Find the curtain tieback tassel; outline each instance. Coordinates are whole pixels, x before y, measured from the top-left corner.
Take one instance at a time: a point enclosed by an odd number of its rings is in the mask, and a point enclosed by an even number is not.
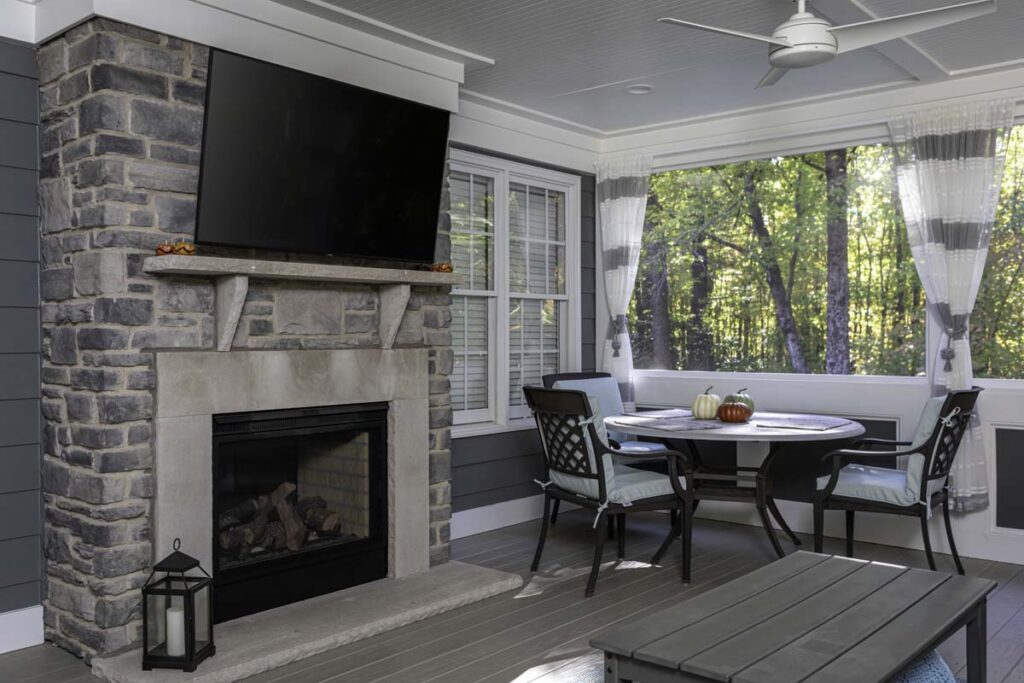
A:
[[[627,320],[625,315],[616,315],[612,322],[614,327],[612,341],[613,357],[620,357],[621,341],[619,336],[627,333]]]

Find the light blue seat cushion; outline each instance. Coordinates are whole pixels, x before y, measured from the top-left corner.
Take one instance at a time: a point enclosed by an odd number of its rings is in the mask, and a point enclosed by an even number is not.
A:
[[[587,393],[593,408],[599,408],[603,416],[610,416],[621,415],[624,409],[617,380],[612,377],[569,380],[562,380],[554,383],[553,388],[583,391]],[[608,433],[608,437],[620,443],[630,438],[627,434],[612,431]]]
[[[669,477],[660,473],[641,470],[620,464],[613,464],[605,470],[612,472],[611,481],[607,483],[608,501],[624,505],[649,498],[670,495],[674,493]],[[552,482],[561,488],[594,500],[599,500],[598,481],[551,471],[550,476]],[[679,480],[684,491],[686,487],[685,479],[680,476]]]
[[[918,502],[925,458],[921,453],[909,456],[906,471],[851,463],[841,470],[833,495],[904,506],[911,506]],[[911,448],[919,446],[929,439],[945,399],[938,397],[929,400],[924,407]],[[942,490],[945,481],[935,480],[928,484],[928,498]],[[822,491],[828,484],[830,475],[817,478],[817,489]]]
[[[620,450],[625,452],[636,453],[656,453],[669,450],[664,444],[655,442],[633,441],[622,441],[620,444]]]
[[[936,651],[931,651],[904,673],[895,679],[895,683],[957,683],[957,680],[947,664]]]

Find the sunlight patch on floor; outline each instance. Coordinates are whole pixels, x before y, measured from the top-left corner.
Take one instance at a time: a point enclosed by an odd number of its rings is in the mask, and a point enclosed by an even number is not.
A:
[[[602,658],[600,653],[590,652],[584,655],[564,658],[548,662],[532,667],[512,680],[511,683],[599,683],[603,681]]]
[[[589,574],[590,568],[586,566],[582,567],[565,567],[556,563],[540,569],[520,592],[514,596],[514,599],[528,598],[543,594],[546,589],[553,585]],[[657,566],[645,562],[624,560],[606,562],[601,565],[600,572],[643,569],[653,569]]]

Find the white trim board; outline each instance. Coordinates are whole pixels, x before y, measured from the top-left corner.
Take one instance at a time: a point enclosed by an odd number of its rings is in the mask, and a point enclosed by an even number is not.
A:
[[[15,32],[25,41],[28,20],[25,9],[31,14],[32,33],[27,42],[41,43],[92,16],[100,16],[309,72],[452,111],[458,109],[458,89],[463,80],[469,53],[431,41],[418,50],[411,34],[403,35],[400,43],[340,22],[330,20],[272,0],[42,0],[34,5],[13,1],[19,19],[12,28],[0,23],[0,36]],[[490,59],[473,55],[473,64],[487,63]],[[0,0],[6,18],[8,0]]]
[[[452,540],[479,534],[541,518],[544,510],[544,495],[540,494],[531,497],[521,498],[453,513],[450,525],[450,534]],[[563,501],[559,513],[576,509],[580,507]]]
[[[0,614],[0,654],[38,645],[44,643],[43,606],[33,606]]]

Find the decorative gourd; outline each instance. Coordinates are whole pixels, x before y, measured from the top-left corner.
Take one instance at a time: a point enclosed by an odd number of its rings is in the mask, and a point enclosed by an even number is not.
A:
[[[715,419],[721,400],[718,395],[709,392],[714,387],[710,386],[704,392],[693,399],[692,410],[693,416],[698,419]]]
[[[723,402],[719,407],[717,411],[717,416],[720,421],[728,423],[746,423],[749,419],[753,412],[747,404],[737,401],[735,402]]]
[[[753,400],[750,395],[746,393],[747,389],[743,388],[732,394],[728,395],[723,399],[723,403],[730,403],[737,402],[746,404],[750,408],[751,412],[755,410],[755,405]]]

